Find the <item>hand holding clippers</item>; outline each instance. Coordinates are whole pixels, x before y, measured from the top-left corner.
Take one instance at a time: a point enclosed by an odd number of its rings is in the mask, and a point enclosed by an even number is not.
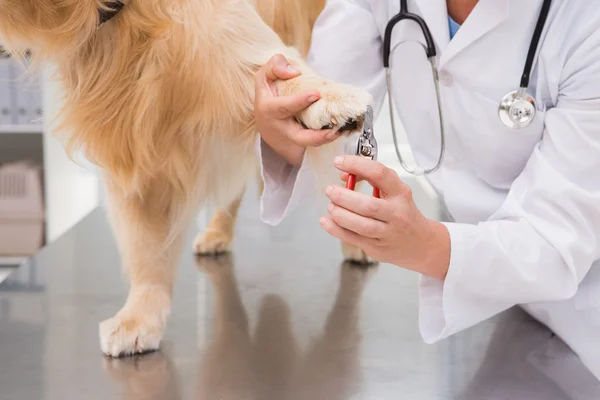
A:
[[[368,106],[365,116],[362,131],[351,138],[351,142],[347,147],[347,154],[362,156],[376,161],[378,153],[378,145],[373,132],[373,110],[371,106]],[[350,174],[347,181],[346,188],[351,190],[355,190],[356,180],[356,175]],[[373,189],[373,196],[380,199],[380,192],[379,188],[375,187]]]

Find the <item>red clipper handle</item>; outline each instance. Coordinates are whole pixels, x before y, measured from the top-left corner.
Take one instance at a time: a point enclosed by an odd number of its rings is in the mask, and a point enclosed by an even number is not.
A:
[[[355,190],[356,182],[356,175],[352,174],[349,174],[348,179],[346,184],[346,188],[350,190]],[[373,196],[377,198],[380,198],[380,189],[374,186],[373,191]]]
[[[356,175],[350,174],[349,173],[348,179],[346,184],[346,188],[350,190],[355,190],[356,180]]]

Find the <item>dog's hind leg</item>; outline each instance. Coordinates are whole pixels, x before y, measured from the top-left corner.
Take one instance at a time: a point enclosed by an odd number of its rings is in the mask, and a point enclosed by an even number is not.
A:
[[[130,287],[128,296],[124,306],[115,316],[101,323],[99,329],[101,349],[107,355],[115,357],[154,350],[159,347],[170,311],[176,267],[182,248],[185,226],[178,227],[174,236],[174,213],[180,211],[170,191],[158,186],[149,188],[141,195],[124,193],[107,179],[106,185],[109,196],[110,217],[121,254],[122,265],[130,280]]]
[[[210,221],[206,230],[197,236],[193,243],[193,249],[195,254],[204,255],[213,255],[228,252],[232,243],[234,237],[235,223],[237,218],[238,212],[245,190],[225,209],[217,209]]]

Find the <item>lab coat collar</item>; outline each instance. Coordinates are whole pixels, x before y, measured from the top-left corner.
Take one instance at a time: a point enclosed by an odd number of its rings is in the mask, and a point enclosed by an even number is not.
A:
[[[448,12],[447,14],[446,0],[415,0],[418,8],[418,14],[420,14],[427,24],[430,31],[439,54],[448,44],[450,40],[449,35]],[[411,9],[410,0],[409,2],[409,12],[417,13],[417,11]],[[401,2],[397,1],[398,5]]]
[[[469,46],[494,29],[509,17],[509,6],[510,0],[480,0],[454,37],[441,52],[438,62],[441,68]],[[435,7],[429,5],[438,1],[418,0],[422,6],[422,12],[436,13],[430,9],[436,8],[447,10],[446,7]],[[449,38],[448,25],[446,20],[446,37]],[[447,12],[445,18],[447,19]],[[435,21],[441,26],[439,22]]]

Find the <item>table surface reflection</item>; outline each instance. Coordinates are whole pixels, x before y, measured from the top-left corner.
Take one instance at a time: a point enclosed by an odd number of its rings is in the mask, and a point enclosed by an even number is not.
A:
[[[278,227],[269,227],[259,223],[257,202],[250,197],[243,204],[237,229],[238,233],[232,253],[214,258],[195,257],[188,251],[184,252],[179,268],[172,314],[160,351],[123,359],[108,359],[99,352],[98,323],[116,313],[125,299],[127,286],[121,275],[119,257],[103,209],[98,209],[0,284],[0,400],[117,399],[254,399],[259,400],[426,399],[600,399],[600,385],[561,341],[519,309],[512,309],[493,319],[435,345],[423,344],[418,331],[417,275],[386,264],[367,269],[342,263],[339,243],[319,229],[316,206],[300,210]]]

